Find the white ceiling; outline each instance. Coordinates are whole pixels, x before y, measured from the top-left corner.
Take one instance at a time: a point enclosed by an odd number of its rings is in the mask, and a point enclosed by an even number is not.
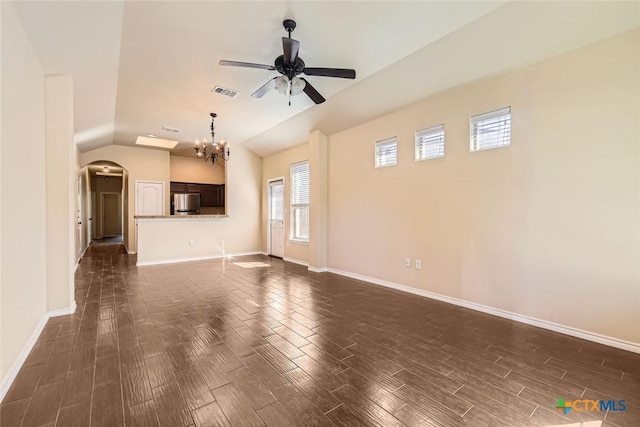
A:
[[[262,157],[306,140],[309,130],[318,129],[330,134],[358,124],[438,91],[549,57],[640,25],[639,2],[484,2],[432,1],[322,2],[307,1],[215,2],[58,2],[42,2],[19,2],[15,4],[47,74],[72,73],[74,81],[76,143],[83,152],[112,143],[132,146],[139,135],[154,134],[162,138],[182,140],[177,151],[191,145],[196,138],[209,137],[210,112],[216,112],[216,138],[242,144]],[[281,52],[281,37],[287,35],[280,24],[284,18],[293,18],[299,24],[292,37],[301,42],[300,55],[308,66],[356,68],[357,80],[307,77],[328,101],[316,107],[304,94],[293,98],[289,107],[286,97],[274,91],[257,100],[249,96],[277,72],[218,66],[221,59],[271,64]],[[241,91],[234,99],[210,93],[216,84]],[[180,128],[179,135],[162,131],[162,126]]]

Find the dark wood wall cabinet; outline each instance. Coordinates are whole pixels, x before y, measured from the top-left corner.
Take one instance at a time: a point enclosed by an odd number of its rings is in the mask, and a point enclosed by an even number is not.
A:
[[[170,187],[171,199],[173,202],[173,193],[200,193],[200,203],[201,207],[225,207],[225,184],[205,184],[176,182],[170,182]]]
[[[211,185],[207,184],[201,186],[201,206],[206,207],[225,207],[225,184],[217,185]]]
[[[173,196],[174,193],[186,193],[186,183],[178,182],[170,182],[170,192]]]
[[[207,184],[202,184],[186,183],[186,192],[189,193],[200,193],[201,191],[201,187],[205,186]]]

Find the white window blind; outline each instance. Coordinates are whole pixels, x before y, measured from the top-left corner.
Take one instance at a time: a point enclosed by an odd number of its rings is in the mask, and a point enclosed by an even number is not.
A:
[[[471,151],[476,151],[502,147],[510,145],[511,129],[511,111],[509,106],[501,109],[474,116],[470,120],[470,145]]]
[[[310,197],[309,178],[309,162],[301,162],[291,166],[290,170],[291,178],[291,216],[290,239],[308,242],[309,238],[309,201]]]
[[[416,161],[442,157],[444,156],[445,146],[445,135],[444,124],[416,131],[415,136],[415,157]]]
[[[376,142],[375,149],[375,168],[397,165],[397,138],[393,137],[380,141]]]

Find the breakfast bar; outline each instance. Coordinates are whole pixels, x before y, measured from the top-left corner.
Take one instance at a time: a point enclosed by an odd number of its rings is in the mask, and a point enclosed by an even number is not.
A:
[[[137,261],[137,266],[218,258],[227,256],[231,254],[240,255],[241,248],[234,247],[238,240],[233,238],[227,223],[228,215],[141,215],[136,217]]]

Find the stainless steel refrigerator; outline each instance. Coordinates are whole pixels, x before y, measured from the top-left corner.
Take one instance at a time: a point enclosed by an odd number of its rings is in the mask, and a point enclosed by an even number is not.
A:
[[[175,215],[194,215],[199,214],[200,202],[200,194],[196,193],[184,193],[182,194],[174,194],[174,211]]]

